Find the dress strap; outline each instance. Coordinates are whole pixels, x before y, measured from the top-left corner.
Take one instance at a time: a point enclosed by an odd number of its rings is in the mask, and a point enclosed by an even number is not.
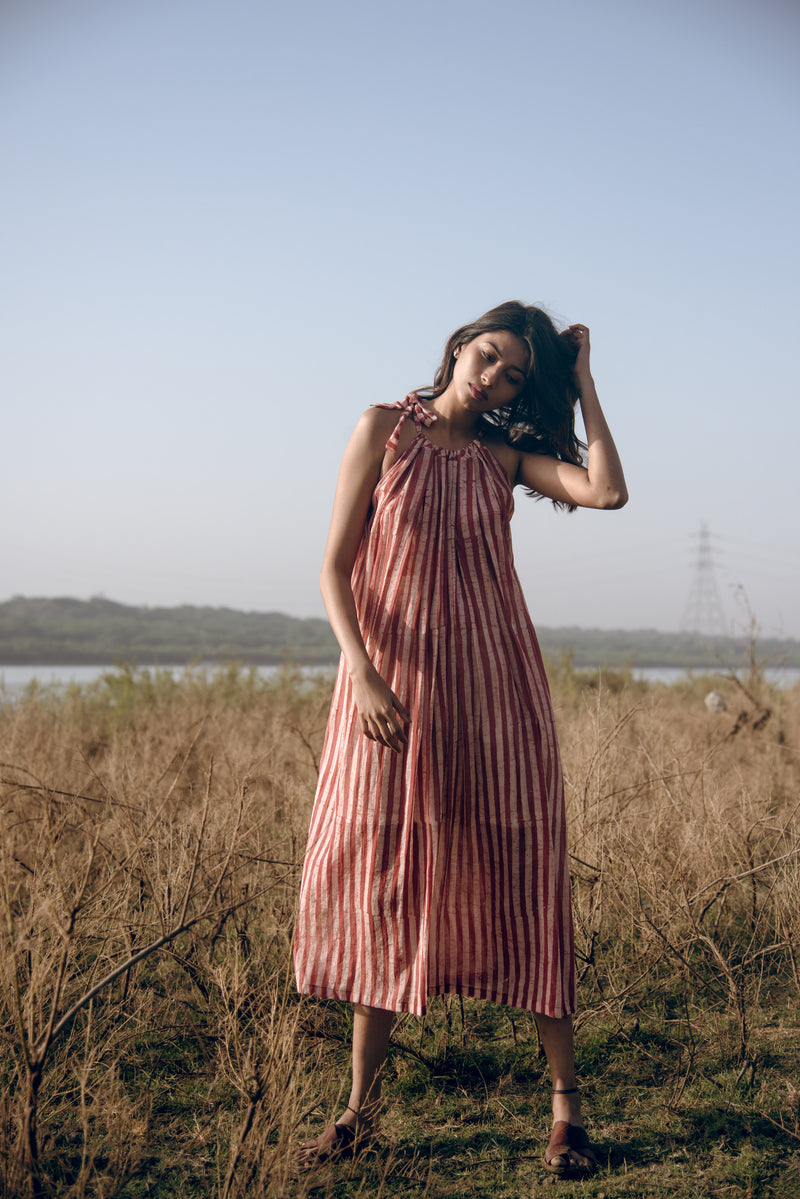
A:
[[[391,435],[386,444],[386,449],[391,452],[396,452],[400,431],[405,420],[410,414],[417,425],[431,426],[437,419],[435,413],[429,411],[418,399],[417,393],[412,392],[403,400],[392,403],[386,403],[371,405],[379,408],[400,410],[400,417]]]

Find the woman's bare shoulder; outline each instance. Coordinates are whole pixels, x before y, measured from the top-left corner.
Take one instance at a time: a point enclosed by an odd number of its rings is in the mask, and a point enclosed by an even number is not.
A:
[[[357,421],[349,440],[346,452],[347,459],[357,458],[365,455],[370,458],[382,457],[385,445],[397,421],[397,415],[386,410],[372,407],[363,412]]]
[[[392,432],[397,424],[401,414],[398,409],[392,409],[375,406],[371,406],[362,413],[356,425],[356,432],[372,443],[385,445]]]
[[[398,447],[393,451],[387,450],[387,446],[398,423],[401,419],[403,413],[397,408],[387,408],[373,406],[364,411],[357,422],[345,456],[350,463],[358,461],[379,464],[379,474],[383,474],[397,454],[404,451],[409,440],[409,433],[413,437],[413,421],[406,421],[400,431]]]

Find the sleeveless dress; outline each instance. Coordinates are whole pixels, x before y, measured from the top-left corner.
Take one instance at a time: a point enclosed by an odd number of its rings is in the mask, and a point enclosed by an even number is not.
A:
[[[340,663],[324,745],[303,873],[294,954],[298,991],[422,1016],[428,995],[458,993],[559,1017],[575,1011],[575,971],[562,773],[550,697],[538,644],[513,563],[510,530],[513,496],[504,469],[479,437],[460,451],[437,447],[423,431],[437,418],[413,395],[395,405],[401,416],[386,448],[396,452],[400,427],[411,414],[417,434],[378,482],[351,578],[359,622],[370,661],[411,714],[407,745],[397,753],[363,736],[344,659]]]

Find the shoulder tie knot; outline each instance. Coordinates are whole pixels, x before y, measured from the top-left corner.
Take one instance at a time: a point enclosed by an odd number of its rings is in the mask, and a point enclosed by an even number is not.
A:
[[[386,449],[394,453],[398,447],[400,429],[407,418],[410,414],[418,425],[431,426],[437,419],[436,414],[428,410],[421,402],[416,393],[412,392],[405,399],[391,403],[380,403],[371,406],[378,408],[400,410],[400,417],[386,445]]]
[[[419,399],[417,393],[411,392],[404,400],[400,400],[390,403],[378,403],[371,406],[373,407],[394,410],[399,410],[401,414],[399,425],[411,414],[417,423],[428,426],[436,422],[437,418],[436,414],[429,410]]]
[[[418,422],[428,427],[436,422],[437,418],[436,414],[426,407],[419,399],[417,393],[411,392],[406,398],[401,405],[407,412],[411,413]]]

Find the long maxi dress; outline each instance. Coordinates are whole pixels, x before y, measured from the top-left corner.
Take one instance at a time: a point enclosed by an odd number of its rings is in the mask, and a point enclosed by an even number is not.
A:
[[[510,525],[514,499],[504,470],[480,437],[459,451],[435,446],[424,431],[436,418],[413,394],[395,405],[400,418],[386,448],[396,452],[402,421],[413,416],[417,435],[378,482],[351,582],[361,631],[370,660],[411,714],[407,745],[398,753],[363,736],[345,663],[341,659],[325,738],[304,866],[294,953],[298,991],[422,1016],[428,995],[461,993],[561,1018],[575,1010],[575,970],[562,772],[550,697],[538,643],[513,564]]]

